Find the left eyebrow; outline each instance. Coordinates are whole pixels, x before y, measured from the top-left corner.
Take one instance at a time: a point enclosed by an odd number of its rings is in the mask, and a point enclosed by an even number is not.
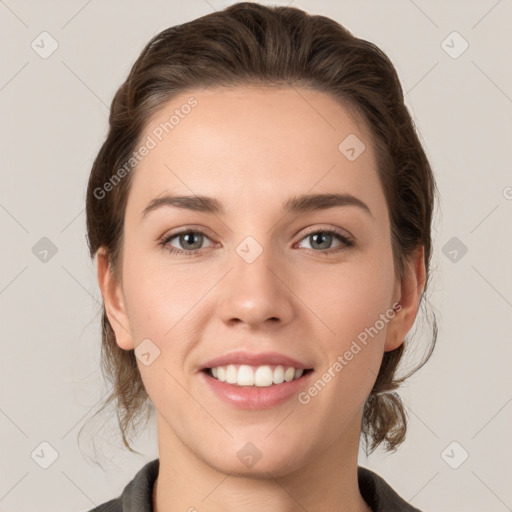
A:
[[[300,214],[337,207],[355,206],[361,209],[371,217],[374,218],[372,213],[368,205],[358,198],[350,194],[313,194],[296,196],[292,197],[285,202],[282,209],[282,214],[293,213],[298,213]],[[146,217],[150,212],[162,207],[171,207],[218,215],[224,214],[225,210],[222,204],[216,198],[199,195],[165,195],[153,199],[141,213],[141,217]]]
[[[305,213],[337,207],[355,206],[361,209],[371,217],[374,217],[368,205],[358,198],[348,193],[340,194],[332,194],[314,194],[295,196],[291,198],[284,204],[282,213]]]

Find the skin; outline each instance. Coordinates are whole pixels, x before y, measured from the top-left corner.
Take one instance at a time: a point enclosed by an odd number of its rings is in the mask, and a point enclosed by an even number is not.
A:
[[[364,123],[324,92],[289,88],[274,90],[247,88],[198,89],[174,98],[149,121],[140,141],[193,95],[199,103],[137,166],[127,204],[121,278],[117,282],[109,270],[103,247],[97,254],[98,281],[119,347],[129,351],[149,337],[161,353],[148,367],[137,360],[144,385],[156,409],[160,469],[153,497],[156,512],[195,510],[224,511],[255,511],[264,508],[276,511],[369,511],[358,490],[357,459],[363,405],[373,386],[384,352],[398,347],[414,323],[425,278],[423,249],[409,259],[404,280],[394,274],[388,207],[378,178],[375,154]],[[319,378],[349,347],[358,334],[368,328],[398,301],[403,306],[353,359],[305,406],[294,398],[277,407],[252,411],[236,409],[217,398],[203,382],[197,370],[207,360],[240,348],[253,352],[277,351],[311,364]],[[282,204],[294,194],[350,192],[369,206],[372,217],[353,205],[300,214],[281,215]],[[167,207],[157,209],[142,220],[141,212],[153,198],[165,193],[211,195],[226,207],[224,216]],[[199,252],[191,257],[171,253],[157,242],[160,238],[190,226],[206,233],[198,242]],[[354,239],[355,246],[347,247],[335,237],[326,241],[327,255],[310,235],[335,227]],[[349,161],[337,146],[351,133],[366,144],[366,150],[354,161]],[[235,250],[247,236],[252,236],[264,251],[249,265]],[[236,454],[249,441],[257,447],[262,457],[253,467],[245,467]],[[183,251],[190,250],[179,236],[167,244]]]

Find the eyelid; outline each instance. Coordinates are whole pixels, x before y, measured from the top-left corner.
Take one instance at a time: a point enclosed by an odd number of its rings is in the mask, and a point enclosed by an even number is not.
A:
[[[306,236],[312,233],[320,232],[325,231],[332,231],[344,236],[352,241],[355,241],[355,237],[351,236],[353,235],[345,229],[336,226],[324,225],[314,225],[304,229],[307,230],[303,232],[301,240]]]
[[[191,232],[195,232],[203,234],[207,236],[211,239],[215,238],[212,231],[204,226],[200,225],[185,225],[175,229],[165,232],[160,238],[159,236],[159,241],[167,240],[168,239],[179,235],[185,233]]]

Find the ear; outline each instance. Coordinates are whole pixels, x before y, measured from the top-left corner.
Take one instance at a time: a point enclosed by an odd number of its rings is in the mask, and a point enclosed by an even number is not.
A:
[[[128,317],[126,311],[123,293],[121,284],[117,282],[110,268],[108,254],[102,246],[97,252],[97,276],[98,282],[103,298],[108,319],[112,328],[115,332],[116,342],[120,348],[126,350],[135,349],[130,330]]]
[[[395,295],[397,298],[395,302],[399,304],[395,310],[395,315],[388,325],[387,335],[385,345],[385,351],[391,351],[399,347],[403,342],[407,333],[409,332],[413,325],[417,315],[420,299],[424,288],[426,275],[424,255],[424,246],[420,246],[412,253],[405,266],[405,275],[402,279],[398,278]]]

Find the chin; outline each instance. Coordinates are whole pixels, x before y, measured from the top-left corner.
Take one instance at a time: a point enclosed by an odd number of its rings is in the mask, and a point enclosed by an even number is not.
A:
[[[221,472],[232,476],[258,478],[281,477],[290,474],[306,464],[304,448],[300,448],[300,456],[296,447],[286,447],[281,443],[270,443],[267,438],[265,443],[247,441],[242,443],[236,443],[236,447],[232,445],[227,449],[223,449],[204,460],[210,466]],[[233,455],[226,456],[227,452]]]

